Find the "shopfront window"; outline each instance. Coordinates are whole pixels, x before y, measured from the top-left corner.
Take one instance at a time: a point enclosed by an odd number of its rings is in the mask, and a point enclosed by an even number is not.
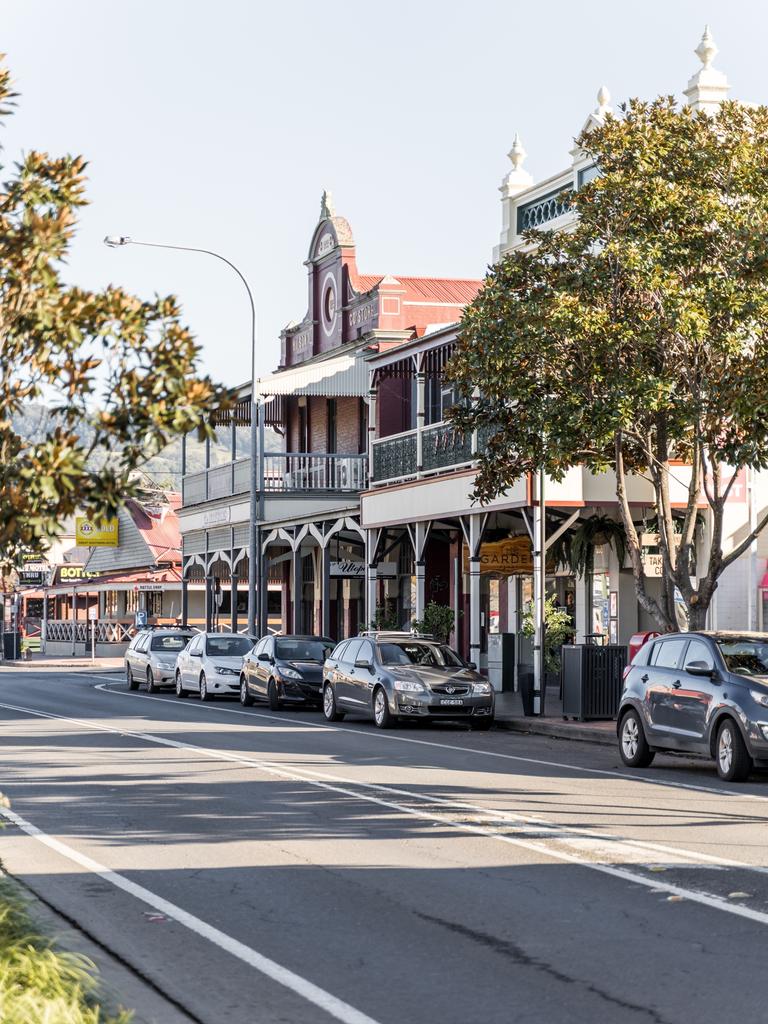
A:
[[[115,618],[118,614],[118,595],[117,591],[107,591],[104,596],[104,613],[106,618]]]
[[[592,577],[591,592],[591,626],[590,633],[597,637],[607,637],[609,633],[610,613],[609,574],[605,573],[594,573]]]

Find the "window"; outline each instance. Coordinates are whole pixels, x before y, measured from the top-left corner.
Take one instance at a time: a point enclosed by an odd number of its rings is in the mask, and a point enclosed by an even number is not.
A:
[[[683,647],[687,641],[684,638],[672,640],[666,640],[656,643],[652,653],[651,662],[655,667],[664,668],[676,668],[679,662]]]
[[[331,398],[327,400],[327,453],[337,453],[337,403],[335,399]]]
[[[339,660],[343,659],[344,653],[350,641],[344,641],[337,645],[330,656],[334,660]]]
[[[704,662],[712,670],[714,667],[714,659],[707,643],[698,639],[692,639],[689,644],[686,654],[685,661],[686,667],[691,661]]]
[[[210,656],[234,657],[243,656],[249,652],[252,648],[252,644],[248,637],[239,635],[223,635],[214,637],[208,637],[206,644],[206,653]]]
[[[354,664],[357,659],[357,655],[362,645],[362,641],[357,639],[350,641],[349,645],[344,654],[343,660],[348,663]]]
[[[113,618],[118,616],[118,593],[115,591],[107,591],[104,596],[104,614],[106,618]]]
[[[412,664],[423,665],[430,667],[463,667],[463,663],[453,651],[448,646],[405,641],[397,643],[391,642],[379,644],[379,650],[382,663],[386,665],[408,665]]]
[[[298,428],[297,453],[305,453],[309,451],[308,434],[308,418],[306,405],[301,405],[298,409]]]
[[[155,593],[150,592],[145,595],[146,599],[146,610],[148,615],[153,616],[162,616],[163,612],[163,596],[162,592]]]
[[[374,655],[372,645],[369,640],[362,642],[359,650],[354,661],[366,661],[372,664]]]
[[[153,636],[150,648],[153,651],[160,651],[177,652],[183,650],[189,641],[191,636],[190,634],[169,634],[167,635]]]
[[[139,610],[139,594],[135,591],[126,591],[126,614],[130,615]]]
[[[307,639],[281,639],[276,640],[276,657],[282,660],[290,661],[309,662],[322,664],[330,651],[330,645],[319,640]]]
[[[768,676],[768,636],[763,641],[745,640],[735,638],[717,638],[716,642],[728,670],[740,675],[751,676]]]
[[[360,397],[358,412],[358,452],[362,454],[366,453],[368,444],[368,433],[367,429],[368,423],[368,407],[364,399]]]
[[[145,632],[146,633],[141,634],[138,640],[134,649],[137,652],[143,652],[147,649],[150,638],[150,634]]]
[[[203,636],[204,635],[200,634],[195,637],[189,646],[188,653],[191,654],[196,654],[202,651]]]

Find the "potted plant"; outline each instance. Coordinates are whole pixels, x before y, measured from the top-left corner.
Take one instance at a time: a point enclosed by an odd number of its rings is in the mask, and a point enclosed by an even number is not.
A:
[[[418,632],[433,635],[438,642],[447,644],[451,633],[453,630],[455,617],[454,612],[450,607],[430,601],[425,608],[423,618],[412,622],[412,628]]]
[[[573,621],[567,610],[558,606],[554,594],[546,599],[544,611],[545,628],[544,643],[544,655],[545,671],[553,682],[559,679],[562,646],[572,640],[575,634]],[[528,637],[533,637],[535,633],[535,628],[533,602],[529,602],[524,612],[522,633]]]
[[[596,548],[608,544],[614,548],[620,567],[624,563],[626,552],[626,538],[623,524],[605,515],[595,514],[580,521],[577,527],[571,532],[566,531],[553,546],[552,557],[556,565],[568,566],[577,576],[590,575],[594,570],[594,553]]]

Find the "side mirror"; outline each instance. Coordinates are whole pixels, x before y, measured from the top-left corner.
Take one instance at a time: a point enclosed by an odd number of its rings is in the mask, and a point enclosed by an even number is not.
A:
[[[714,669],[704,661],[698,661],[694,660],[685,665],[685,671],[689,674],[696,676],[709,677],[711,678],[714,674]]]
[[[366,668],[372,670],[373,667],[371,661],[367,659],[360,659],[355,662],[355,668]]]
[[[271,663],[272,659],[270,655],[265,652],[263,652],[258,655],[258,660],[262,662],[266,662]]]
[[[466,666],[468,669],[476,671],[477,670],[477,666],[475,662],[471,661],[467,661]]]
[[[198,650],[199,651],[191,651],[189,652],[189,656],[194,658],[198,658],[202,657],[202,652]]]

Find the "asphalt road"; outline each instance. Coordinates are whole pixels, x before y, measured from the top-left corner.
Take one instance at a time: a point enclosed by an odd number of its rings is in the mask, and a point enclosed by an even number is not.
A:
[[[311,1024],[339,1020],[354,1024],[572,1024],[753,1022],[768,1019],[768,980],[764,949],[768,933],[768,775],[740,787],[720,783],[710,765],[663,757],[649,770],[627,772],[612,749],[496,731],[482,735],[447,725],[382,732],[354,719],[329,727],[318,713],[274,712],[129,692],[117,677],[3,671],[0,675],[0,789],[11,799],[11,819],[0,836],[0,856],[7,869],[199,1020],[208,1024]]]

